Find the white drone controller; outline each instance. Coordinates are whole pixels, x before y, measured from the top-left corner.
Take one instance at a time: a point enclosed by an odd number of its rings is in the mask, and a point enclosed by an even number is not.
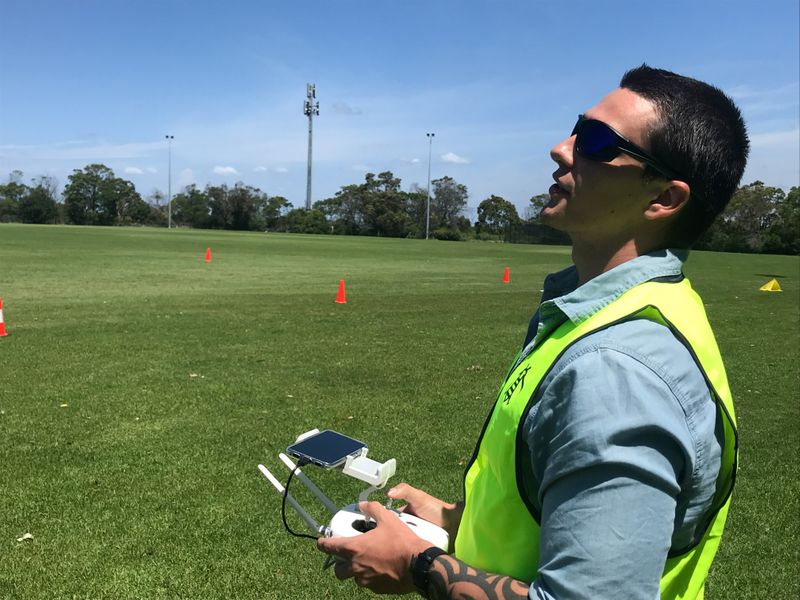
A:
[[[367,520],[359,510],[356,504],[350,504],[335,513],[328,527],[330,531],[329,537],[351,537],[365,533],[377,527],[377,523],[372,519]],[[448,551],[449,538],[448,533],[443,529],[416,516],[393,510],[391,511],[418,536],[443,550]]]
[[[257,465],[260,471],[286,500],[315,534],[325,537],[337,538],[352,537],[366,533],[378,526],[374,520],[366,518],[359,510],[357,504],[350,504],[340,509],[316,486],[286,454],[280,453],[279,458],[301,482],[325,507],[332,516],[329,525],[320,525],[294,498],[263,464]],[[395,458],[381,464],[366,457],[367,449],[363,444],[357,450],[348,455],[336,464],[332,465],[309,456],[310,461],[327,468],[341,468],[344,473],[371,485],[359,497],[360,502],[366,500],[370,493],[383,487],[396,470]],[[444,529],[416,516],[392,510],[415,534],[447,552],[449,545],[449,535]],[[297,442],[307,440],[319,434],[319,430],[313,430],[298,437]]]

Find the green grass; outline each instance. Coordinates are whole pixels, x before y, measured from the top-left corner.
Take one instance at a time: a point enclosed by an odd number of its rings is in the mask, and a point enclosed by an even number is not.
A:
[[[334,428],[369,442],[374,458],[397,457],[401,477],[448,499],[459,497],[462,471],[500,381],[523,336],[545,274],[570,264],[569,249],[517,245],[148,229],[2,225],[0,229],[0,288],[8,334],[0,345],[0,598],[367,598],[367,594],[320,571],[322,558],[307,541],[292,539],[281,530],[278,496],[254,468],[259,461],[278,467],[277,454],[299,433],[316,426]],[[800,265],[798,258],[697,253],[688,261],[687,272],[705,300],[724,355],[736,401],[741,433],[741,467],[728,530],[709,583],[708,598],[796,598],[798,594],[798,388],[798,304]],[[360,487],[338,475],[314,472],[315,479],[340,503],[353,499]],[[758,287],[775,275],[785,290],[782,294],[758,292]],[[347,280],[347,305],[333,304],[339,279]],[[499,282],[506,265],[511,268],[511,285]],[[212,247],[212,263],[203,262],[205,247]],[[34,539],[16,542],[26,532]]]

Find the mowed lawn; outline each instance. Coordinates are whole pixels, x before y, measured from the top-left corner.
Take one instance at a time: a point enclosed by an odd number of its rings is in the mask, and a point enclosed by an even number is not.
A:
[[[366,598],[370,595],[320,569],[324,559],[308,540],[290,538],[281,525],[278,495],[255,468],[262,461],[286,478],[277,456],[297,435],[314,427],[336,429],[368,442],[373,459],[398,458],[398,477],[451,500],[460,497],[463,468],[506,370],[522,340],[545,274],[570,264],[568,248],[501,244],[125,228],[0,225],[0,292],[8,337],[0,339],[0,598],[41,599],[148,598]],[[727,533],[708,586],[707,598],[798,598],[800,500],[798,342],[800,258],[695,252],[685,268],[707,305],[728,369],[740,424],[741,466]],[[352,501],[362,487],[352,479],[307,468],[307,472],[339,503]],[[757,288],[775,276],[784,292],[762,293]],[[334,304],[339,279],[346,280],[347,305]],[[292,488],[310,508],[316,505],[294,483]],[[504,267],[510,267],[511,284],[500,282]],[[212,263],[203,260],[206,247],[212,248]]]

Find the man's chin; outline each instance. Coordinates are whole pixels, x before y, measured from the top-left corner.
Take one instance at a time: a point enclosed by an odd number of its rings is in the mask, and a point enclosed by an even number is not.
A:
[[[560,229],[558,225],[563,216],[558,209],[558,206],[551,206],[547,205],[542,209],[539,215],[539,220],[542,224],[555,229]]]

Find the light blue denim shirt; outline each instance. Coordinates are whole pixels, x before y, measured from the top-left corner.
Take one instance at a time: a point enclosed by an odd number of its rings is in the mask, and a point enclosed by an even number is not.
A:
[[[539,396],[522,425],[530,453],[522,456],[522,485],[529,499],[541,512],[539,577],[530,587],[529,597],[536,600],[593,598],[658,599],[660,579],[669,550],[685,547],[703,523],[712,500],[722,449],[716,433],[716,408],[703,376],[687,349],[665,327],[646,320],[633,320],[599,331],[574,344],[554,365],[540,387]],[[526,345],[526,351],[568,319],[580,323],[636,285],[655,278],[680,278],[686,251],[662,250],[625,263],[578,287],[575,267],[547,276],[539,309],[532,320]]]

